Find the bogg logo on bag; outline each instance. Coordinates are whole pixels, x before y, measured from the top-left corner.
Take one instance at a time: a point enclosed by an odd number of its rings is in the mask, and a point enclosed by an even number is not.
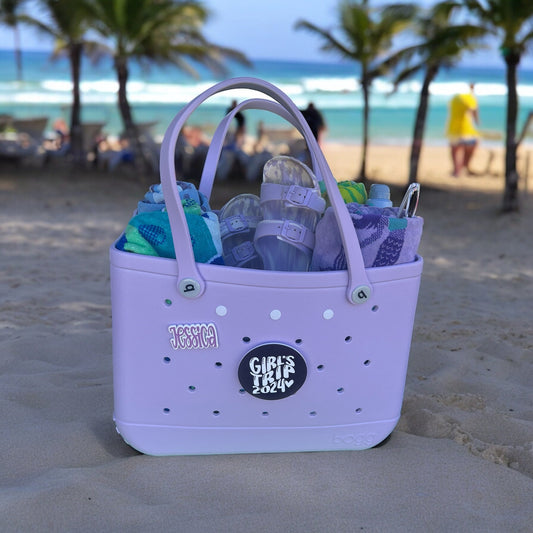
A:
[[[275,400],[285,398],[293,394],[299,390],[305,381],[307,374],[307,367],[304,359],[298,351],[288,345],[274,343],[259,345],[247,353],[241,361],[238,371],[239,380],[244,390],[255,397],[266,400]]]

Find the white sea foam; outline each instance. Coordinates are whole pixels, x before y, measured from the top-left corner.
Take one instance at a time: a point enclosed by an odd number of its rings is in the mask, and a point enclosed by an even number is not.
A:
[[[50,92],[60,92],[58,93],[66,92],[71,93],[73,85],[71,81],[67,80],[61,80],[52,79],[48,80],[41,81],[41,86],[43,91]]]
[[[253,69],[232,68],[232,76],[253,76],[268,80],[288,95],[300,109],[312,102],[323,112],[328,126],[328,140],[359,140],[361,133],[363,100],[357,64],[316,64],[276,61],[256,61]],[[449,100],[453,94],[469,90],[467,81],[476,80],[475,90],[480,104],[481,125],[485,130],[502,132],[505,125],[506,85],[503,64],[500,68],[454,68],[440,72],[437,80],[431,84],[426,136],[428,142],[445,142],[444,128]],[[25,63],[24,81],[18,82],[12,79],[12,67],[0,70],[0,113],[7,113],[22,117],[45,113],[52,117],[61,116],[67,119],[72,101],[72,90],[67,61],[43,65],[47,56],[43,55],[41,60]],[[193,80],[176,69],[154,67],[147,71],[141,69],[132,61],[127,92],[135,117],[140,121],[154,120],[158,122],[156,133],[160,135],[177,110],[218,81],[203,68],[200,80]],[[372,142],[409,143],[416,110],[419,102],[422,80],[420,76],[400,84],[392,94],[392,78],[385,77],[375,80],[370,90],[370,131]],[[107,132],[118,136],[123,126],[117,104],[118,85],[112,64],[94,66],[84,61],[80,86],[83,120],[105,120]],[[199,124],[212,126],[217,123],[232,100],[240,101],[253,97],[269,98],[249,90],[236,90],[222,93],[210,98],[192,120]],[[520,105],[519,126],[523,123],[528,109],[533,108],[533,72],[521,69],[519,73],[520,83],[517,87]],[[253,132],[259,120],[276,127],[284,122],[270,113],[246,111],[247,127]],[[6,60],[6,65],[12,65],[11,55]]]
[[[301,83],[304,91],[307,93],[319,92],[334,93],[340,93],[353,92],[358,90],[360,85],[358,80],[354,77],[333,77],[329,78],[321,77],[319,78],[303,78]]]
[[[118,82],[114,80],[103,79],[99,80],[85,81],[80,82],[80,90],[82,94],[93,93],[107,94],[112,93],[116,93],[118,89]]]
[[[524,97],[533,98],[533,86],[529,85],[525,85],[519,84],[517,88],[517,89],[519,96]]]
[[[356,109],[362,106],[362,98],[360,84],[356,76],[350,77],[318,77],[302,77],[299,81],[274,83],[300,106],[305,106],[310,101],[326,109]],[[133,80],[128,83],[128,96],[131,103],[154,104],[185,104],[214,84],[215,80],[207,80],[196,83],[165,83],[159,80],[153,82],[142,80]],[[37,83],[0,81],[0,103],[29,103],[70,104],[71,100],[72,82],[61,79],[47,79]],[[371,86],[371,105],[385,108],[417,108],[421,82],[417,80],[411,80],[401,84],[392,95],[393,85],[389,79],[377,78]],[[117,80],[106,78],[81,81],[80,86],[82,102],[91,103],[115,103],[118,86]],[[467,82],[458,81],[439,81],[431,83],[430,90],[433,105],[444,105],[449,99],[451,95],[469,90]],[[480,101],[492,104],[501,100],[502,106],[507,92],[507,87],[503,82],[480,82],[476,84],[475,91]],[[232,99],[241,100],[252,97],[257,97],[257,93],[246,89],[239,89],[216,95],[205,104],[215,106],[228,105]],[[518,93],[526,105],[532,105],[528,100],[533,98],[533,84],[522,83],[517,86]]]

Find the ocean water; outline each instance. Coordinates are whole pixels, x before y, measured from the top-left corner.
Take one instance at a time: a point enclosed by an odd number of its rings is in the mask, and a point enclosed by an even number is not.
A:
[[[322,111],[328,127],[327,140],[342,142],[360,142],[362,127],[362,95],[357,80],[358,66],[353,63],[324,63],[259,60],[251,68],[230,63],[227,77],[240,76],[255,76],[272,82],[289,95],[299,107],[304,107],[311,101]],[[52,62],[47,52],[23,52],[23,82],[16,81],[14,59],[12,51],[0,50],[0,113],[8,113],[21,118],[46,115],[50,117],[49,129],[54,118],[63,117],[68,121],[71,92],[69,65],[65,58]],[[453,94],[467,89],[468,81],[475,81],[480,110],[481,129],[495,138],[491,142],[501,143],[505,125],[506,88],[504,65],[498,68],[455,68],[441,72],[431,87],[430,107],[426,124],[425,141],[432,144],[443,144],[448,102]],[[152,67],[146,69],[132,63],[128,95],[137,122],[158,121],[153,132],[163,135],[169,123],[182,106],[203,90],[221,79],[200,67],[197,80],[172,67]],[[370,141],[376,144],[410,144],[421,83],[418,77],[401,85],[396,93],[391,94],[392,85],[390,79],[382,78],[375,81],[371,94]],[[85,58],[82,67],[82,121],[104,121],[108,134],[117,135],[123,130],[116,102],[117,83],[110,58],[94,66]],[[191,116],[190,124],[202,125],[209,134],[215,128],[231,101],[252,96],[250,91],[234,91],[215,96]],[[533,107],[533,71],[519,70],[519,92],[520,101],[519,128]],[[253,134],[260,120],[271,126],[282,126],[284,121],[263,111],[246,111],[248,133]]]

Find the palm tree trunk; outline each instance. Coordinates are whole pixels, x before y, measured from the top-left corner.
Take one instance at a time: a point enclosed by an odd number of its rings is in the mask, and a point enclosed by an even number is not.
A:
[[[22,63],[22,54],[20,44],[20,34],[18,25],[15,25],[14,30],[14,50],[16,66],[17,76],[17,82],[21,82],[23,78]]]
[[[369,85],[367,80],[363,77],[361,84],[363,93],[363,140],[362,155],[361,166],[358,178],[359,179],[364,182],[367,178],[366,173],[366,162],[368,142],[369,113]]]
[[[517,84],[517,69],[520,59],[520,55],[512,52],[505,56],[507,85],[508,90],[506,128],[506,144],[505,167],[505,186],[502,210],[505,212],[517,211],[519,207],[518,202],[518,175],[516,165],[517,153],[516,130],[518,107]]]
[[[134,150],[136,155],[142,163],[146,171],[150,172],[154,170],[143,149],[138,129],[133,119],[131,107],[127,98],[127,83],[129,76],[129,71],[126,59],[121,57],[115,57],[115,68],[117,72],[118,82],[119,86],[118,91],[118,104],[122,119],[126,137]]]
[[[71,77],[73,85],[73,97],[70,121],[70,141],[71,145],[70,150],[73,156],[74,165],[82,165],[84,156],[83,151],[83,143],[81,121],[80,75],[81,71],[82,43],[72,43],[69,47],[70,64],[71,72]]]
[[[115,60],[115,66],[117,74],[118,84],[118,104],[122,119],[125,132],[128,137],[134,133],[135,127],[129,102],[127,98],[127,84],[129,76],[129,71],[127,63],[125,59],[118,56]]]
[[[417,181],[418,168],[422,145],[429,102],[429,86],[438,73],[438,66],[430,66],[426,71],[420,95],[419,104],[417,111],[413,133],[413,137],[410,156],[409,177],[409,184],[413,183]]]

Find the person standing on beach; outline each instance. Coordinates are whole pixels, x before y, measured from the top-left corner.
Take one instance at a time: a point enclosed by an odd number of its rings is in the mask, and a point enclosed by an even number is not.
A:
[[[479,123],[478,104],[477,100],[474,94],[474,84],[470,83],[470,92],[453,96],[450,102],[447,129],[446,133],[450,143],[452,163],[453,163],[453,176],[458,177],[462,170],[465,168],[470,176],[474,174],[470,168],[470,162],[478,144],[479,140],[479,132],[476,127]]]
[[[310,102],[305,110],[302,110],[302,114],[309,125],[312,132],[319,145],[321,144],[322,136],[323,132],[326,128],[325,120],[324,120],[323,116],[314,105],[314,103]]]
[[[234,137],[235,145],[240,148],[244,144],[246,128],[245,125],[245,117],[240,111],[235,114],[235,121],[237,122],[237,126]],[[237,105],[237,101],[233,100],[230,106],[226,111],[226,115],[233,110]]]

